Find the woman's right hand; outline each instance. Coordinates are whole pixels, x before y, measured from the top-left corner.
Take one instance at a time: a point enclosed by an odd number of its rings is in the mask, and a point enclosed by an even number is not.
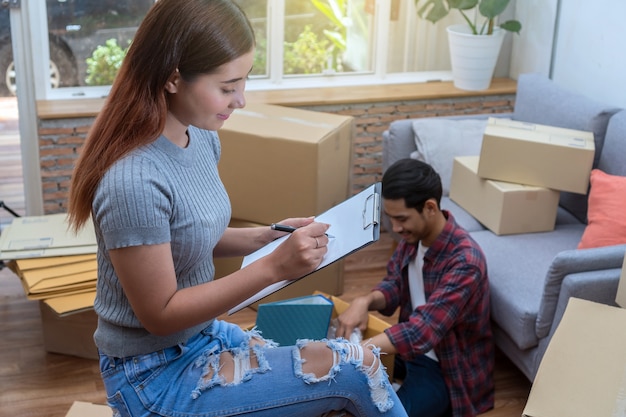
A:
[[[276,272],[276,282],[288,279],[295,279],[314,271],[319,266],[327,252],[329,239],[325,234],[330,225],[323,223],[313,222],[305,226],[300,227],[295,231],[266,258],[271,263]]]

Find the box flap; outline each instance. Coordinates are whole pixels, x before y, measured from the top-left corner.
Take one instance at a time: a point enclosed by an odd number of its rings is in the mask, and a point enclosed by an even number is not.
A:
[[[51,308],[60,317],[93,309],[96,294],[95,290],[82,293],[61,296],[43,300],[43,302]]]
[[[610,417],[626,415],[626,332],[620,330],[626,328],[626,310],[576,298],[571,298],[561,321],[547,348],[532,386],[528,401],[523,413],[524,417]]]
[[[62,256],[57,257],[35,258],[27,258],[16,261],[21,271],[25,271],[33,269],[46,268],[63,265],[67,265],[78,262],[91,261],[97,261],[97,254],[86,254],[84,255]]]
[[[377,334],[382,332],[386,329],[391,326],[389,323],[371,314],[370,313],[368,323],[368,327],[366,331],[363,335],[363,339],[371,338]],[[320,294],[330,298],[334,305],[333,318],[344,312],[348,308],[350,304],[347,302],[336,296],[332,296],[316,290],[314,294]]]
[[[105,405],[101,405],[85,402],[78,401],[74,401],[74,402],[65,417],[112,417],[112,411],[109,407]]]
[[[623,263],[622,270],[620,280],[618,285],[618,289],[616,299],[616,303],[623,308],[626,308],[626,255]]]
[[[506,118],[500,118],[490,117],[488,120],[488,126],[499,127],[510,129],[517,129],[521,137],[528,137],[522,132],[535,132],[540,133],[536,137],[558,145],[565,146],[582,147],[582,148],[595,150],[595,143],[593,133],[589,131],[572,129],[540,124],[518,121]],[[528,135],[532,138],[534,135]]]
[[[301,109],[262,103],[248,103],[245,109],[237,109],[225,124],[220,135],[230,131],[255,135],[262,134],[266,136],[287,141],[295,141],[314,144],[318,142],[343,124],[351,122],[351,117],[328,113],[310,111]]]

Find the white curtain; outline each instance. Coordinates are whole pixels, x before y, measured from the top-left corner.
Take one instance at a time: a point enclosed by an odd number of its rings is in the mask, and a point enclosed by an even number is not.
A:
[[[450,63],[448,41],[446,27],[453,24],[464,23],[464,18],[455,10],[445,18],[434,24],[417,16],[417,12],[414,0],[395,0],[393,7],[398,7],[397,20],[392,20],[390,27],[388,55],[388,72],[438,71],[450,71]],[[406,28],[415,28],[410,30]]]

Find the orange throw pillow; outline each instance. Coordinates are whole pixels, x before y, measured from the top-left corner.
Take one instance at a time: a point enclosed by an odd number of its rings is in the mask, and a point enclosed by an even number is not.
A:
[[[591,170],[588,212],[588,223],[578,245],[578,249],[601,247],[626,243],[626,218],[624,214],[626,210],[626,177],[610,175],[598,169]]]

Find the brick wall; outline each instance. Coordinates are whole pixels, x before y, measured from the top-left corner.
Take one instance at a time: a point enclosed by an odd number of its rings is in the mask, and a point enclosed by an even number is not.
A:
[[[351,182],[353,194],[374,182],[380,180],[382,175],[382,135],[392,121],[400,119],[455,115],[500,113],[512,111],[515,95],[510,95],[482,96],[448,99],[435,99],[395,102],[379,102],[368,104],[339,104],[303,107],[305,109],[354,116],[356,128]],[[39,139],[44,212],[48,214],[67,211],[67,199],[72,168],[87,132],[95,118],[53,119],[39,120]]]

